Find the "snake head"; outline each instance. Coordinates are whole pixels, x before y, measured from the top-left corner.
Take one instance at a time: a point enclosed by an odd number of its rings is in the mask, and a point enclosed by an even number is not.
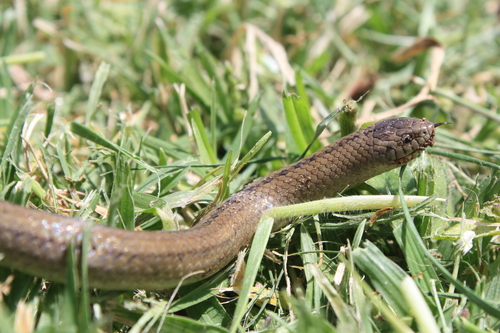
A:
[[[374,152],[382,159],[384,159],[387,163],[397,165],[403,165],[414,159],[424,150],[428,147],[434,145],[435,128],[446,123],[441,123],[435,124],[425,119],[420,119],[402,117],[398,118],[391,118],[375,124],[372,132]]]

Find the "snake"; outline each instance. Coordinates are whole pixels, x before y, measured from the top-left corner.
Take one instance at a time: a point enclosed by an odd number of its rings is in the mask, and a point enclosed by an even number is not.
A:
[[[230,196],[201,218],[199,222],[189,229],[174,231],[136,231],[114,228],[70,217],[27,208],[0,200],[0,265],[51,281],[63,283],[67,281],[68,251],[74,251],[75,258],[86,258],[88,286],[95,288],[113,290],[147,289],[152,290],[173,288],[180,283],[187,284],[204,279],[218,272],[231,263],[252,240],[261,216],[271,208],[336,196],[345,190],[360,184],[375,176],[408,163],[428,147],[434,144],[435,128],[440,125],[425,119],[398,117],[384,120],[365,127],[342,138],[297,162],[285,167],[247,185]],[[82,244],[86,232],[89,243],[86,253],[82,253]]]

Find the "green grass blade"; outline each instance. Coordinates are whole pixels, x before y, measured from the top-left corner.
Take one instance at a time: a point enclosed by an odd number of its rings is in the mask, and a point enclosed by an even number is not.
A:
[[[181,74],[178,74],[167,62],[157,55],[150,50],[146,50],[146,54],[159,64],[166,74],[168,80],[172,83],[183,83],[186,85],[186,89],[206,107],[210,107],[210,90],[208,86],[204,82],[202,77],[200,77],[200,73],[194,69],[198,66],[191,66],[187,64],[184,65],[184,69]]]
[[[17,112],[13,115],[9,129],[8,139],[2,155],[1,169],[2,175],[2,188],[6,186],[11,180],[13,176],[10,160],[17,162],[16,152],[21,142],[21,136],[23,127],[30,112],[31,102],[35,85],[31,85],[25,93],[24,91],[23,97],[19,104]]]
[[[433,267],[429,263],[426,256],[427,251],[420,235],[417,230],[408,210],[406,203],[402,203],[402,207],[405,217],[405,221],[394,229],[394,233],[399,245],[402,249],[407,260],[410,271],[414,276],[419,276],[423,277],[416,282],[425,293],[430,293],[432,289],[432,280],[438,281],[439,279]],[[401,168],[400,175],[400,183],[401,185],[403,173],[405,168]],[[399,191],[400,198],[403,198],[403,191],[400,184]]]
[[[101,62],[97,71],[93,82],[91,87],[88,101],[86,111],[86,124],[89,124],[92,119],[97,111],[97,107],[102,93],[103,88],[108,76],[111,66],[105,62]]]
[[[315,309],[319,309],[321,306],[321,289],[319,289],[319,284],[314,281],[314,276],[311,270],[311,266],[317,265],[318,261],[317,249],[314,245],[314,243],[311,236],[303,224],[301,224],[300,228],[301,250],[301,255],[302,261],[304,265],[305,283],[305,301],[308,307]]]
[[[304,133],[304,137],[310,140],[314,137],[314,131],[312,123],[312,118],[310,113],[310,109],[308,109],[306,104],[304,100],[299,96],[293,95],[292,98],[295,110],[297,114],[297,117],[301,126],[302,132]],[[315,151],[322,148],[321,144],[317,141],[313,140],[311,144],[306,147],[311,148]]]
[[[327,127],[335,118],[338,114],[340,110],[338,109],[332,112],[326,117],[317,125],[315,133],[312,139],[305,150],[304,150],[299,159],[304,157],[306,153],[316,140]]]
[[[44,132],[44,136],[47,138],[49,137],[52,130],[53,123],[56,110],[56,105],[55,103],[51,105],[50,105],[47,110],[47,119]]]
[[[422,295],[419,289],[414,281],[411,277],[407,276],[401,281],[400,289],[404,298],[406,302],[410,308],[410,312],[415,318],[419,328],[421,332],[438,333],[442,331],[440,331],[436,322],[434,316],[425,299]]]
[[[235,137],[231,146],[231,150],[234,152],[234,156],[240,156],[240,152],[243,145],[246,142],[254,127],[254,116],[258,109],[262,97],[258,94],[251,102],[248,108],[242,124],[240,127],[238,132]]]
[[[222,108],[221,113],[223,116],[220,118],[226,123],[229,121],[230,115],[231,106],[227,97],[227,88],[225,84],[223,79],[218,75],[217,70],[217,64],[215,60],[201,43],[197,43],[196,48],[196,52],[199,57],[202,64],[204,68],[210,76],[215,84],[211,86],[216,90],[217,100],[220,104]],[[212,109],[212,112],[215,112],[215,109]]]
[[[273,219],[263,215],[259,223],[253,240],[250,249],[246,266],[244,278],[237,305],[234,312],[232,324],[230,330],[233,333],[241,329],[240,323],[246,313],[251,290],[254,285],[255,279],[259,270],[260,265],[273,225]]]
[[[202,163],[209,164],[215,164],[217,161],[214,151],[211,145],[211,141],[209,141],[208,136],[203,125],[200,115],[197,109],[193,109],[188,113],[188,117],[190,121],[197,148],[199,152]]]
[[[407,275],[402,269],[389,259],[374,245],[370,242],[366,241],[363,248],[358,248],[353,250],[352,254],[355,264],[369,276],[371,282],[384,298],[391,308],[400,316],[406,316],[410,313],[408,306],[401,295],[400,286],[402,281]]]
[[[150,171],[155,172],[154,168],[153,168],[132,153],[122,148],[89,128],[76,122],[72,122],[70,127],[72,132],[88,140],[100,145],[113,151],[118,152],[126,156],[146,169]]]
[[[42,51],[37,51],[39,52],[33,52],[0,57],[0,62],[4,62],[7,66],[14,65],[28,64],[30,63],[43,61],[46,57],[46,53]]]
[[[295,105],[294,100],[296,95],[287,93],[283,90],[282,96],[284,108],[285,113],[289,130],[294,140],[294,142],[299,152],[304,152],[308,146],[300,123],[297,110],[295,109]]]
[[[468,155],[456,153],[451,152],[433,148],[428,148],[427,151],[428,153],[445,157],[455,160],[461,160],[461,161],[473,163],[478,165],[492,168],[498,170],[500,170],[500,164],[495,163],[491,162],[485,161],[481,159]]]

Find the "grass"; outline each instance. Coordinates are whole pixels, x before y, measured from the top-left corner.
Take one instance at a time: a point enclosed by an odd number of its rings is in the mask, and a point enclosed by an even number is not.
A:
[[[229,284],[230,267],[207,280],[175,291],[108,291],[76,288],[70,273],[66,285],[57,285],[0,267],[0,332],[138,332],[149,331],[175,332],[280,331],[303,332],[497,332],[500,327],[500,274],[498,250],[500,139],[498,42],[497,4],[491,1],[469,2],[444,1],[344,2],[280,3],[252,1],[231,4],[220,2],[51,1],[42,6],[33,0],[0,4],[0,199],[122,228],[155,230],[185,227],[209,202],[217,203],[247,183],[295,161],[306,149],[315,150],[340,137],[337,119],[325,126],[321,121],[331,112],[370,90],[358,103],[357,124],[395,115],[424,117],[432,121],[453,123],[439,128],[435,146],[400,173],[399,169],[371,179],[369,185],[352,192],[426,196],[446,199],[445,204],[433,203],[398,209],[378,217],[372,226],[373,209],[315,215],[269,236],[269,226],[264,223],[249,252],[243,283]],[[261,256],[266,247],[280,262]],[[311,146],[317,127],[326,128]]]

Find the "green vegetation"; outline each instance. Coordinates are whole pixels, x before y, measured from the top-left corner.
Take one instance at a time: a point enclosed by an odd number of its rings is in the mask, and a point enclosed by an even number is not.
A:
[[[357,117],[348,116],[346,127],[400,114],[453,124],[439,127],[435,146],[400,173],[398,169],[370,180],[368,186],[346,193],[416,195],[444,198],[447,202],[405,207],[379,216],[371,226],[372,210],[324,214],[307,218],[268,238],[265,224],[261,225],[264,237],[256,237],[247,274],[244,285],[229,285],[230,267],[208,280],[177,290],[108,292],[51,283],[0,267],[0,332],[212,332],[243,331],[317,332],[497,332],[500,328],[500,259],[498,255],[500,210],[500,115],[496,107],[500,101],[500,81],[498,3],[494,1],[315,1],[308,4],[298,1],[43,1],[26,0],[0,3],[0,199],[121,228],[153,230],[185,227],[213,200],[220,201],[249,182],[295,161],[308,147],[311,152],[340,137],[339,123],[335,119],[310,147],[318,124],[348,99],[359,100]],[[273,252],[279,263],[261,255],[265,247]],[[238,290],[253,291],[253,298],[239,297]]]

